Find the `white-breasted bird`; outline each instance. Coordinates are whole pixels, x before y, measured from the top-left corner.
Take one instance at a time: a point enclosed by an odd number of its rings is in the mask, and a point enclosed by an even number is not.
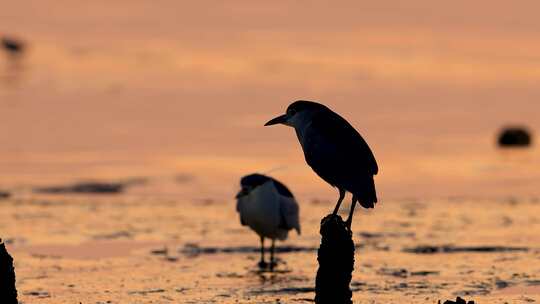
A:
[[[283,124],[294,128],[304,153],[307,164],[324,180],[339,190],[339,198],[333,213],[337,214],[341,203],[345,196],[346,191],[352,193],[352,200],[349,217],[346,222],[350,230],[355,205],[357,201],[365,208],[374,208],[377,198],[373,176],[378,173],[378,166],[374,156],[368,145],[358,132],[343,118],[324,105],[310,101],[299,100],[289,105],[285,114],[268,121],[264,126]]]
[[[272,240],[270,254],[270,268],[272,269],[275,265],[274,258],[275,240],[286,240],[289,230],[294,229],[300,234],[299,210],[299,206],[290,190],[280,182],[268,176],[255,173],[243,177],[240,182],[241,189],[236,196],[237,200],[237,204],[236,209],[240,216],[240,221],[242,225],[248,226],[260,236],[261,246],[261,259],[258,265],[262,268],[266,268],[267,264],[264,258],[264,239],[268,238]]]

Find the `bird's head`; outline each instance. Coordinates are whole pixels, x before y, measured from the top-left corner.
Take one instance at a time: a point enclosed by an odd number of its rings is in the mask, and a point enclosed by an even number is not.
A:
[[[293,102],[288,107],[285,114],[279,116],[274,118],[266,123],[265,126],[268,126],[278,124],[283,124],[292,127],[297,127],[301,125],[306,121],[310,121],[313,115],[318,112],[322,110],[327,110],[328,108],[321,104],[310,101],[301,100]]]
[[[253,174],[247,175],[241,178],[240,185],[241,183],[241,190],[237,193],[236,197],[237,199],[250,194],[252,190],[265,183],[271,179],[267,176],[261,174],[255,173]]]

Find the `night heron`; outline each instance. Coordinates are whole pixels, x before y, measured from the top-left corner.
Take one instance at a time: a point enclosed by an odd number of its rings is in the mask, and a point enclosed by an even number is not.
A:
[[[339,190],[339,198],[333,213],[336,215],[347,191],[353,194],[349,217],[346,222],[350,230],[355,205],[357,201],[365,208],[373,208],[377,198],[373,176],[378,173],[378,166],[371,150],[366,142],[356,130],[343,118],[324,105],[315,102],[299,100],[289,105],[285,114],[268,121],[264,126],[283,124],[294,128],[304,153],[307,164],[324,180]]]
[[[241,180],[241,189],[236,196],[237,200],[237,204],[236,208],[239,213],[241,224],[249,227],[253,230],[260,236],[261,246],[261,259],[258,265],[262,268],[266,268],[268,264],[264,261],[264,238],[271,238],[270,263],[271,270],[275,265],[274,258],[275,240],[286,240],[289,230],[294,229],[300,234],[299,211],[299,206],[290,190],[280,182],[270,177],[260,174],[252,174],[243,177]]]

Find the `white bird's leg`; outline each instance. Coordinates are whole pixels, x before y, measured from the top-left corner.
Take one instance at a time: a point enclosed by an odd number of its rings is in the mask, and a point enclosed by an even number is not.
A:
[[[276,264],[276,263],[274,259],[275,243],[275,239],[272,239],[270,257],[270,269],[273,270],[273,269]]]
[[[357,202],[357,198],[353,195],[351,204],[349,216],[347,220],[346,221],[346,225],[350,231],[351,228],[352,220],[356,203]]]
[[[337,202],[336,206],[333,212],[333,215],[336,215],[338,212],[340,206],[344,198],[346,193],[344,189],[338,188],[339,192],[339,198]]]
[[[267,265],[264,258],[264,237],[262,237],[260,238],[261,242],[261,247],[260,251],[261,255],[261,259],[258,265],[259,265],[260,268],[266,268]]]

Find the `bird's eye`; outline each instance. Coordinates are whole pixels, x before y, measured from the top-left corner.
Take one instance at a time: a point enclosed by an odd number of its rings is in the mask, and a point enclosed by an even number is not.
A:
[[[296,110],[294,109],[290,109],[289,112],[290,115],[292,115],[296,114]]]

